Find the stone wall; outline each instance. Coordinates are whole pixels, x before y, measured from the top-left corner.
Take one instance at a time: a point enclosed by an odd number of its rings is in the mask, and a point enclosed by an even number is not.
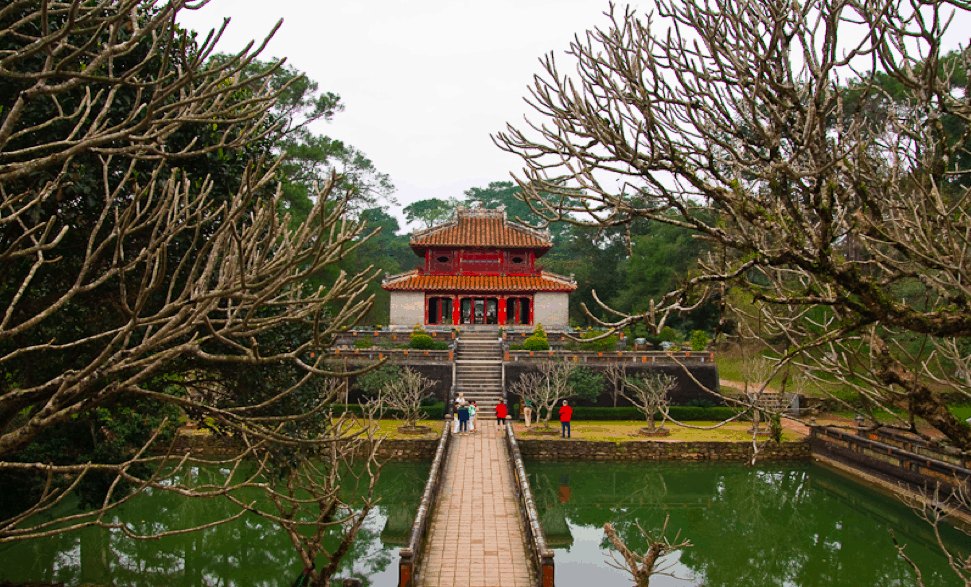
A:
[[[425,292],[401,291],[391,291],[390,296],[390,318],[391,326],[410,329],[416,324],[425,324]]]
[[[189,451],[198,456],[224,457],[238,455],[242,450],[242,444],[231,438],[223,438],[206,435],[183,435],[177,437],[175,443],[175,452],[181,454]],[[410,460],[421,460],[430,461],[434,458],[439,440],[439,439],[387,439],[382,442],[377,454],[379,459],[388,459],[405,461]]]
[[[641,373],[658,373],[672,375],[676,380],[676,386],[669,394],[669,400],[674,405],[684,405],[693,400],[708,400],[718,405],[722,403],[721,399],[705,390],[703,385],[717,390],[719,383],[718,372],[716,363],[694,364],[682,366],[671,364],[632,363],[627,366],[627,376],[635,376]],[[537,368],[529,363],[507,362],[505,364],[507,390],[526,373]],[[605,377],[603,392],[595,403],[580,403],[576,405],[613,407],[613,388]],[[607,367],[601,364],[584,365],[596,373],[603,373]],[[623,397],[618,397],[617,406],[631,405]],[[513,398],[511,402],[516,403],[518,399]]]
[[[534,294],[534,309],[533,324],[542,324],[544,328],[549,328],[554,329],[561,328],[565,328],[569,326],[569,294],[566,292],[538,292]]]
[[[569,441],[525,438],[521,436],[516,439],[523,457],[528,460],[553,461],[593,460],[608,460],[665,461],[672,460],[695,461],[743,461],[751,459],[753,449],[750,442],[679,442],[645,441],[610,442]],[[758,460],[808,460],[813,455],[808,441],[785,442],[781,445],[767,444],[760,449]]]

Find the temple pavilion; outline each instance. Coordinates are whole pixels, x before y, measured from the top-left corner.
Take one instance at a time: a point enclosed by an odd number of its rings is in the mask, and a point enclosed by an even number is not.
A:
[[[553,247],[549,233],[508,222],[504,208],[492,209],[459,207],[451,220],[443,224],[414,232],[408,244],[421,259],[415,270],[385,278],[381,286],[390,292],[390,310],[391,328],[408,330],[418,324],[428,327],[488,328],[531,329],[538,323],[551,330],[567,328],[569,319],[568,295],[577,287],[574,279],[546,272],[535,262]]]

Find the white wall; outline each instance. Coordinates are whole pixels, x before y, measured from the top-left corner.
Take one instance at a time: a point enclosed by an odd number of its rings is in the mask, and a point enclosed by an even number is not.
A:
[[[565,292],[537,292],[534,296],[534,324],[539,323],[543,325],[544,329],[551,327],[560,327],[564,328],[569,326],[569,293]]]
[[[417,324],[424,325],[424,310],[425,296],[424,292],[400,291],[390,291],[390,316],[391,326],[407,327],[409,330]]]

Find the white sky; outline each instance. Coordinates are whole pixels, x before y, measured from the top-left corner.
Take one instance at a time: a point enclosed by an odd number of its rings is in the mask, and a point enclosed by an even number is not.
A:
[[[607,23],[608,0],[356,0],[214,0],[199,11],[183,11],[180,23],[203,34],[229,17],[232,21],[218,47],[221,52],[239,51],[249,40],[261,41],[281,17],[285,22],[262,56],[264,60],[281,57],[319,83],[321,90],[339,94],[346,108],[329,123],[321,123],[313,130],[355,146],[369,156],[379,171],[389,174],[398,191],[394,196],[403,206],[424,198],[460,197],[468,187],[485,187],[490,181],[505,180],[522,166],[517,157],[500,152],[488,135],[503,131],[508,121],[521,128],[525,113],[536,119],[524,99],[533,76],[541,72],[539,58],[552,51],[561,56],[575,35]],[[951,48],[968,42],[968,12],[949,30]],[[404,224],[400,206],[389,210]],[[644,0],[642,10],[654,3]]]
[[[509,180],[509,173],[521,167],[516,157],[500,152],[488,135],[504,130],[507,121],[520,125],[529,108],[523,100],[533,75],[540,72],[539,57],[551,51],[562,53],[576,34],[606,23],[607,0],[494,0],[490,2],[459,0],[371,0],[318,2],[290,0],[215,0],[199,11],[183,11],[179,23],[202,33],[220,25],[227,16],[232,20],[218,47],[223,53],[241,49],[249,40],[262,40],[279,18],[285,21],[262,57],[287,57],[287,62],[319,83],[321,90],[339,94],[346,108],[329,123],[321,123],[314,131],[353,145],[370,157],[379,171],[389,174],[398,190],[394,197],[403,205],[425,198],[460,197],[468,187],[485,187],[490,181]]]

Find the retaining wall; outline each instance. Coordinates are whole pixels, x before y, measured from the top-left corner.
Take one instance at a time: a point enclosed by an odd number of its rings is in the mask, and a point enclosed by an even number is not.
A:
[[[190,451],[197,455],[206,456],[234,456],[243,451],[243,444],[233,438],[208,436],[204,435],[179,435],[175,441],[175,452],[180,454]],[[387,439],[382,441],[377,451],[378,459],[391,459],[404,461],[413,460],[431,461],[435,457],[439,439]],[[370,443],[365,443],[360,450],[361,454],[370,449]]]
[[[684,442],[638,441],[613,442],[567,441],[525,438],[521,436],[516,439],[524,459],[547,461],[604,460],[616,461],[620,460],[655,461],[675,460],[694,461],[743,461],[751,459],[753,451],[752,443],[714,442]],[[796,441],[777,445],[770,443],[761,447],[758,456],[759,460],[808,460],[813,455],[809,441]]]

